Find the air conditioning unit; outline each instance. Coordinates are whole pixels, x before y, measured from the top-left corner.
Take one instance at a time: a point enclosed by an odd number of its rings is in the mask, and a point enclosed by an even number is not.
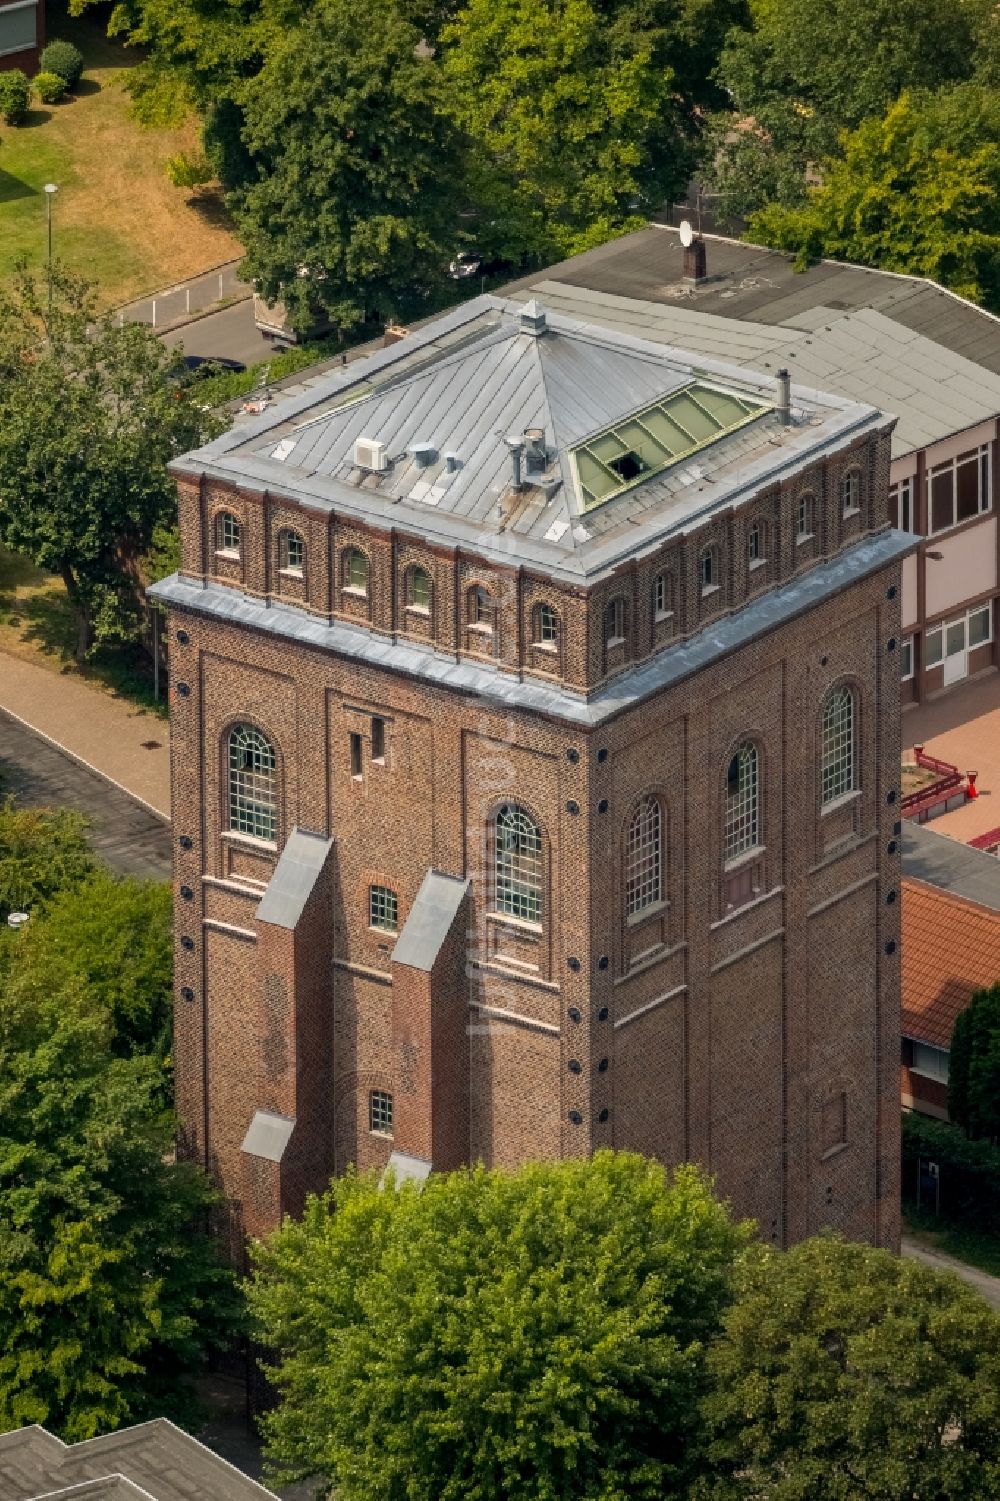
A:
[[[354,442],[354,463],[356,467],[377,472],[384,472],[389,466],[385,444],[376,440],[360,437]]]

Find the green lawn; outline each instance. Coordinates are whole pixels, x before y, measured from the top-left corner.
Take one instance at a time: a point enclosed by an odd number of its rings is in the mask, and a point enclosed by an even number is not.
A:
[[[54,253],[73,270],[98,283],[105,303],[111,305],[176,282],[237,256],[241,252],[215,199],[196,200],[170,184],[164,172],[167,158],[195,145],[198,131],[193,121],[183,129],[144,129],[133,120],[123,81],[137,60],[135,52],[107,41],[101,15],[71,20],[57,0],[48,7],[48,36],[72,40],[85,55],[85,72],[76,94],[58,105],[34,107],[24,127],[0,127],[0,279],[9,275],[20,256],[41,267],[47,254],[45,182],[59,185],[53,204]]]
[[[919,1211],[908,1204],[904,1210],[904,1231],[931,1249],[940,1251],[970,1265],[995,1276],[1000,1276],[1000,1238],[978,1231],[943,1221],[932,1214]]]

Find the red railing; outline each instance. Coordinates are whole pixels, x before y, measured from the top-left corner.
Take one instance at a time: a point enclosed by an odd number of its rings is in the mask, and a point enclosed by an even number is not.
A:
[[[913,747],[917,767],[938,773],[934,781],[903,796],[901,800],[901,811],[904,817],[923,821],[937,809],[957,795],[961,795],[965,801],[973,799],[978,795],[975,784],[977,772],[967,772],[967,782],[956,766],[926,753],[922,744]]]
[[[1000,826],[986,833],[967,841],[969,847],[981,850],[987,850],[1000,845]]]

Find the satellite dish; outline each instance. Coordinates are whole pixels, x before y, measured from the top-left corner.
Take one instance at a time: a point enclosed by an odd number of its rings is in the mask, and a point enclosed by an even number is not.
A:
[[[681,242],[684,247],[688,247],[692,244],[694,237],[694,232],[691,223],[686,219],[680,222],[679,231],[679,237]]]

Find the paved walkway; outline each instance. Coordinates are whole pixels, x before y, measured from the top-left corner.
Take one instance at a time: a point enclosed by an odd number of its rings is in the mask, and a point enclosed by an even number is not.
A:
[[[956,765],[963,774],[973,769],[978,772],[979,798],[931,820],[930,826],[934,831],[964,842],[1000,826],[1000,672],[990,672],[951,689],[936,700],[905,711],[902,718],[902,737],[905,761],[912,759],[914,744],[923,744],[928,753]]]
[[[30,806],[65,806],[86,814],[91,821],[91,842],[96,854],[116,873],[140,878],[169,879],[171,874],[171,836],[169,826],[163,820],[135,802],[128,794],[109,784],[95,772],[83,766],[0,710],[0,764],[4,793],[12,792],[19,803]]]
[[[931,1248],[904,1234],[902,1241],[902,1255],[919,1260],[940,1271],[951,1271],[978,1291],[995,1309],[1000,1310],[1000,1278],[975,1268],[940,1251]]]
[[[239,279],[236,271],[241,261],[235,260],[219,266],[172,287],[163,289],[114,310],[121,320],[144,322],[158,329],[172,326],[216,305],[226,302],[252,299],[252,285]]]
[[[166,721],[79,679],[51,672],[28,661],[0,654],[0,708],[115,784],[165,818],[170,816],[169,728]]]

